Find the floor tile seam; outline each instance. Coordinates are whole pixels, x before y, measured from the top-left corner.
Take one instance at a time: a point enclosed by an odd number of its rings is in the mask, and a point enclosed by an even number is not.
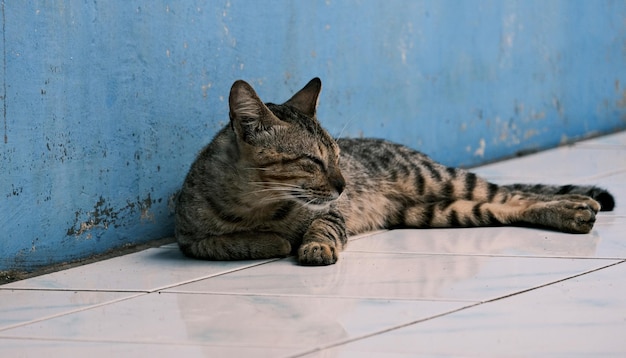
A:
[[[599,139],[599,141],[592,140],[587,140],[577,141],[563,145],[542,150],[537,151],[528,155],[532,155],[539,156],[545,153],[559,152],[565,150],[566,152],[574,150],[578,151],[583,150],[598,151],[605,150],[603,151],[612,150],[626,150],[626,144],[621,144],[602,143]]]
[[[69,343],[97,343],[120,344],[140,344],[149,345],[172,346],[183,346],[220,347],[236,348],[241,346],[210,343],[204,343],[201,341],[172,341],[156,340],[152,341],[144,340],[130,340],[106,339],[71,337],[73,338],[65,337],[34,336],[26,336],[4,335],[0,331],[0,341],[11,339],[15,340],[32,341],[58,342]],[[249,348],[270,349],[275,347],[255,345],[246,345],[245,348]],[[278,347],[278,349],[295,349],[295,347]]]
[[[594,181],[599,180],[603,178],[619,175],[626,173],[626,169],[618,169],[614,170],[606,171],[605,172],[589,175],[591,176],[586,176],[580,181],[584,184],[587,184],[588,181]]]
[[[436,319],[452,314],[476,307],[482,305],[484,302],[477,302],[472,304],[454,309],[427,317],[414,320],[383,329],[377,331],[346,339],[339,340],[334,342],[301,351],[293,355],[286,356],[286,358],[298,358],[314,353],[359,341],[363,340],[411,326]]]
[[[144,296],[150,293],[139,293],[125,297],[110,300],[92,305],[85,306],[70,310],[57,313],[34,319],[27,321],[14,324],[6,326],[0,327],[0,337],[3,337],[3,332],[20,327],[29,325],[64,316],[94,309],[110,305],[129,300]]]
[[[173,284],[164,285],[159,287],[146,290],[147,292],[152,293],[159,292],[167,289],[200,281],[207,279],[223,276],[236,272],[251,269],[277,261],[282,260],[282,258],[276,258],[274,259],[262,260],[262,261],[245,266],[232,269],[216,273],[198,277],[195,278],[177,282]]]
[[[0,287],[0,291],[29,291],[52,292],[95,292],[118,293],[132,293],[143,294],[153,292],[153,291],[142,289],[132,290],[134,289],[94,289],[90,288],[70,287],[59,288],[37,287],[10,287],[4,288]]]
[[[598,143],[594,143],[578,142],[573,144],[573,148],[574,147],[578,149],[594,149],[599,150],[597,149],[608,150],[618,150],[623,149],[621,150],[626,150],[626,145],[624,144],[618,144]]]
[[[509,258],[536,259],[569,259],[592,260],[609,260],[614,261],[625,260],[626,257],[611,257],[607,256],[597,257],[570,256],[566,255],[543,256],[541,255],[516,255],[494,254],[483,254],[461,253],[441,253],[406,251],[368,251],[364,249],[362,250],[346,251],[346,253],[353,253],[360,254],[358,253],[375,254],[396,254],[403,255],[426,256],[451,256],[474,257],[486,257]]]
[[[626,214],[622,213],[612,213],[612,214],[605,215],[607,214],[602,214],[596,218],[597,220],[595,224],[596,225],[609,225],[614,223],[607,222],[603,222],[604,219],[608,219],[617,218],[621,219],[626,218]]]
[[[608,143],[604,140],[611,136],[620,137],[623,135],[623,132],[617,132],[615,133],[610,133],[606,135],[602,135],[595,137],[572,142],[568,145],[573,147],[588,146],[586,145],[597,147],[595,146],[602,147],[622,147],[626,150],[626,143]]]
[[[609,169],[594,173],[575,177],[570,176],[572,175],[559,174],[559,165],[553,167],[555,174],[551,175],[551,178],[563,179],[567,179],[574,183],[585,183],[590,180],[596,180],[600,178],[622,174],[626,172],[626,168]],[[529,180],[544,180],[545,182],[546,175],[538,172],[530,172],[524,175],[514,174],[499,174],[495,173],[491,174],[487,173],[481,174],[479,173],[483,167],[477,167],[469,169],[474,171],[481,177],[491,181],[497,182],[501,180],[509,182],[510,181],[520,180],[524,181]],[[487,169],[490,171],[506,170],[509,168],[500,168],[496,165],[492,165],[494,166]],[[504,165],[508,161],[504,161],[499,163]],[[564,164],[563,168],[568,168]],[[550,184],[548,181],[546,184]]]
[[[626,260],[618,260],[610,264],[595,268],[586,270],[582,272],[565,277],[549,282],[529,288],[521,290],[505,295],[497,297],[481,302],[481,304],[486,304],[502,300],[526,293],[534,291],[561,283],[596,272],[613,267],[617,265],[624,264]]]
[[[473,303],[484,302],[479,299],[463,299],[428,297],[396,297],[374,296],[341,295],[319,294],[276,293],[256,292],[235,292],[213,291],[192,291],[178,290],[171,291],[159,291],[158,294],[174,294],[197,295],[220,296],[251,297],[265,297],[288,298],[316,298],[327,299],[350,300],[379,301],[410,302],[438,302],[461,303]]]
[[[347,247],[349,247],[350,243],[356,241],[369,237],[380,234],[390,231],[389,229],[383,229],[379,230],[375,230],[373,231],[356,234],[348,237],[348,240]]]
[[[499,185],[509,185],[515,183],[540,183],[556,185],[557,180],[565,184],[582,185],[587,185],[598,184],[596,183],[590,183],[602,179],[616,175],[623,174],[626,170],[618,170],[616,171],[612,170],[610,171],[606,171],[596,174],[587,175],[574,178],[570,175],[552,175],[551,178],[555,178],[557,179],[546,180],[546,176],[540,174],[519,176],[521,175],[500,175],[476,174],[480,177]]]

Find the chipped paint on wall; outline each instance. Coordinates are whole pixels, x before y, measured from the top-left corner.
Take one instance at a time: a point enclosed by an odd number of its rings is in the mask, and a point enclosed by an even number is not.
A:
[[[73,223],[66,231],[66,236],[72,236],[78,239],[92,239],[94,231],[103,232],[112,227],[117,228],[128,223],[134,217],[138,214],[141,222],[147,222],[154,221],[154,214],[149,211],[153,204],[161,203],[162,199],[153,200],[149,193],[146,197],[142,199],[138,197],[132,201],[129,200],[123,207],[115,208],[109,205],[106,199],[101,196],[95,204],[92,210],[85,212],[78,210],[75,213],[75,218]]]

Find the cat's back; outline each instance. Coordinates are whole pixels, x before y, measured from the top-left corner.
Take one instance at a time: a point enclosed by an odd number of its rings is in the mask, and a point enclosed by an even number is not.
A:
[[[351,170],[356,166],[360,167],[371,175],[401,171],[407,174],[411,167],[434,163],[429,157],[422,153],[406,146],[396,143],[381,139],[371,138],[340,138],[337,142],[341,150],[341,159],[343,164],[342,169],[347,170]]]

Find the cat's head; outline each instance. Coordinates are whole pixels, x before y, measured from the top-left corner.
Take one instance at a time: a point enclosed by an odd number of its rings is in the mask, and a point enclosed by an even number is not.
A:
[[[258,187],[259,193],[265,193],[276,200],[294,200],[312,209],[323,209],[339,197],[345,186],[345,181],[339,169],[339,148],[336,142],[321,126],[316,117],[316,108],[321,86],[320,78],[315,78],[286,102],[279,105],[270,103],[264,104],[249,84],[240,80],[233,84],[229,98],[231,128],[235,133],[241,158],[245,161],[250,170],[256,171],[259,183],[250,183]]]

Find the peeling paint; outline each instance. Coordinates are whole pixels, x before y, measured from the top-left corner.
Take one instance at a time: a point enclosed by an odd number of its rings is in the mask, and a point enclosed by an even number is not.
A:
[[[148,196],[143,200],[139,202],[138,202],[141,212],[140,218],[142,222],[148,221],[153,222],[154,222],[154,214],[149,211],[152,205],[152,200],[150,196],[150,194],[148,194]]]
[[[409,22],[402,26],[402,32],[399,37],[399,42],[397,47],[400,54],[401,64],[406,65],[407,63],[407,55],[409,51],[413,49],[414,44],[413,43],[413,23]]]
[[[127,201],[126,205],[120,208],[116,209],[107,204],[107,200],[100,196],[99,200],[95,203],[93,210],[86,212],[79,210],[75,212],[75,218],[73,224],[66,231],[67,236],[81,237],[86,233],[85,239],[92,239],[90,232],[96,229],[105,231],[112,227],[118,228],[128,222],[132,222],[133,214],[139,211],[141,222],[148,221],[154,222],[154,214],[149,211],[154,201],[149,194],[144,199],[138,198],[133,201]]]
[[[208,90],[212,88],[212,83],[210,82],[206,84],[201,86],[202,94],[203,98],[207,98],[208,96]]]
[[[485,139],[481,138],[479,142],[479,146],[474,152],[474,156],[483,157],[485,156],[486,143]]]
[[[524,140],[527,140],[539,134],[539,131],[535,129],[529,129],[524,132]]]
[[[536,112],[532,111],[534,112],[531,112],[531,119],[536,120],[542,120],[546,118],[546,115],[544,111]]]
[[[167,207],[168,205],[169,214],[172,215],[175,213],[176,201],[176,199],[179,193],[179,191],[177,191],[168,198]]]

